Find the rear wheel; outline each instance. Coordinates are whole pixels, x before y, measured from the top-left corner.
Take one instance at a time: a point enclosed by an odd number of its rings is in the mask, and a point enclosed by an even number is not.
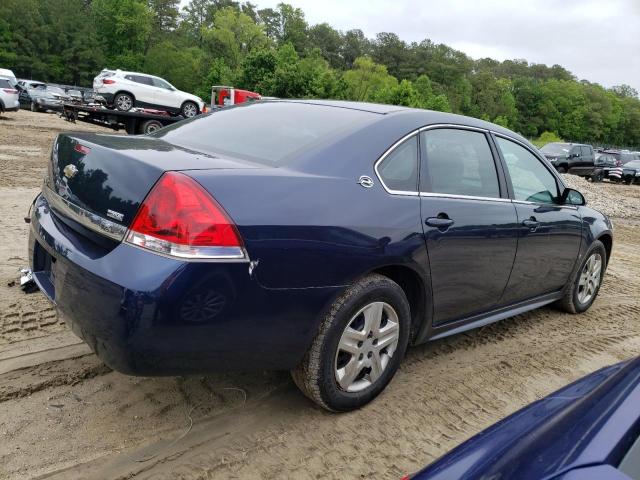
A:
[[[567,286],[563,298],[557,302],[557,306],[570,313],[581,313],[587,310],[593,303],[599,291],[607,264],[607,256],[605,246],[599,241],[595,241],[572,276],[571,280],[571,284]]]
[[[292,373],[294,381],[304,394],[323,408],[333,411],[348,411],[361,407],[373,399],[385,388],[396,372],[407,348],[410,324],[410,309],[405,294],[398,284],[383,276],[375,274],[364,278],[352,286],[333,304],[329,313],[324,317],[316,337],[301,363]]]
[[[39,108],[35,101],[31,101],[30,106],[30,110],[33,112],[38,112],[39,110]]]
[[[181,114],[186,118],[190,118],[195,116],[199,113],[198,108],[198,107],[194,102],[188,101],[182,105],[181,112]]]
[[[566,173],[567,171],[567,167],[565,166],[558,166],[557,168],[557,172],[560,173]]]
[[[154,132],[163,127],[162,123],[160,121],[156,120],[148,120],[141,124],[140,133],[145,134],[149,134]]]
[[[114,98],[114,104],[116,109],[120,111],[129,111],[134,105],[134,101],[132,96],[126,93],[118,93]]]

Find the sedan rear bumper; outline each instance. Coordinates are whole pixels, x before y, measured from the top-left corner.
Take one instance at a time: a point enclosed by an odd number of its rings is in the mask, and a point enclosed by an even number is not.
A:
[[[82,229],[52,213],[45,198],[39,195],[32,210],[29,243],[30,265],[41,289],[55,305],[59,314],[76,334],[87,342],[98,356],[109,366],[124,373],[144,375],[172,375],[236,369],[290,369],[298,364],[311,342],[323,310],[339,292],[339,288],[266,289],[249,272],[249,263],[203,263],[185,262],[161,256],[124,243],[99,246],[78,232]]]

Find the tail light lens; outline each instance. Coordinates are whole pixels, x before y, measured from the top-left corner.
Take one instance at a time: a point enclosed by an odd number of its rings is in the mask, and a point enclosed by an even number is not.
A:
[[[166,172],[159,180],[145,199],[130,227],[126,241],[134,245],[162,254],[181,258],[196,259],[245,259],[246,257],[241,238],[235,225],[224,210],[202,186],[186,175],[176,172]]]
[[[13,89],[3,89],[4,92],[8,94],[17,94],[18,92],[17,90]]]
[[[104,84],[115,84],[116,82],[115,80],[111,79],[103,79],[102,82]]]

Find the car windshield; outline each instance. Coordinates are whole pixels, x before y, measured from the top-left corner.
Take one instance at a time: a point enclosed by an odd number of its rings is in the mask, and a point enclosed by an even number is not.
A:
[[[634,160],[625,164],[626,167],[633,168],[640,168],[640,160]]]
[[[64,92],[61,88],[52,86],[47,86],[46,89],[48,92],[53,93],[60,94],[64,94]]]
[[[184,121],[163,129],[152,135],[184,147],[274,165],[283,165],[300,153],[318,146],[336,135],[376,119],[379,114],[359,110],[321,105],[314,105],[298,102],[253,102],[234,107],[223,109],[193,120]]]
[[[556,155],[560,155],[567,154],[570,149],[570,145],[561,143],[550,143],[540,148],[541,152],[545,154]]]

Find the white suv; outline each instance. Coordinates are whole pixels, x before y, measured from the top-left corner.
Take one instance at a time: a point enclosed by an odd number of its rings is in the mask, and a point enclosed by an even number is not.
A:
[[[93,80],[93,88],[95,92],[105,98],[107,104],[121,111],[127,111],[134,107],[146,107],[166,110],[174,114],[180,114],[186,117],[192,117],[202,112],[205,104],[200,97],[178,90],[166,81],[158,77],[141,73],[116,70],[109,70],[105,69]]]

